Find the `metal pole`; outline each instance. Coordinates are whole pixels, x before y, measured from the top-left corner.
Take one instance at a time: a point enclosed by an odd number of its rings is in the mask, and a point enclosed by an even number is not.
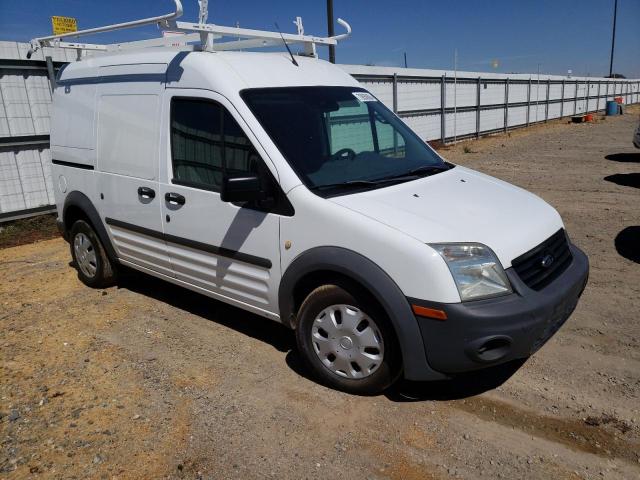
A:
[[[333,0],[327,0],[327,16],[328,36],[332,38],[335,34],[334,29],[334,19],[333,4]],[[335,46],[330,44],[329,49],[329,59],[330,63],[335,63]]]
[[[509,97],[509,78],[506,78],[505,83],[505,99],[504,120],[504,132],[506,133],[508,129],[508,119]]]
[[[628,104],[629,102],[629,83],[627,82],[625,82],[625,103]]]
[[[50,86],[51,92],[52,94],[56,87],[56,83],[55,72],[51,56],[46,56],[45,58]]]
[[[536,97],[536,110],[535,121],[538,122],[539,106],[539,96],[540,76],[540,63],[538,63],[537,68],[537,76]]]
[[[613,61],[614,57],[615,39],[616,30],[617,10],[617,6],[618,2],[619,1],[615,0],[614,7],[613,25],[612,40],[611,52],[610,59],[610,63],[609,78],[611,78],[613,73]]]
[[[457,48],[454,51],[454,132],[453,139],[455,143],[457,139]]]
[[[441,77],[441,140],[444,145],[446,142],[446,111],[445,113],[446,105],[446,74]]]
[[[397,73],[394,73],[393,76],[392,84],[393,102],[393,112],[397,114],[398,112],[398,102]]]
[[[590,87],[590,80],[587,80],[585,94],[585,113],[588,113],[589,111],[589,107]]]
[[[578,91],[578,80],[576,80],[575,84],[574,103],[574,115],[578,114],[577,113],[577,109]]]
[[[561,91],[561,100],[560,117],[561,119],[564,115],[564,101],[565,85],[565,81],[563,78],[562,82]]]
[[[600,110],[599,105],[600,101],[601,89],[601,81],[598,81],[597,101],[596,106],[596,112]]]
[[[547,82],[546,96],[545,113],[545,122],[549,121],[548,120],[548,114],[550,99],[550,80],[548,77]]]
[[[527,119],[526,123],[528,127],[530,123],[530,108],[531,102],[530,104],[531,96],[531,91],[532,81],[530,76],[528,84],[527,99]]]
[[[476,108],[476,138],[480,138],[480,115],[481,109],[480,111],[481,101],[481,77],[478,77],[477,81],[477,85]]]

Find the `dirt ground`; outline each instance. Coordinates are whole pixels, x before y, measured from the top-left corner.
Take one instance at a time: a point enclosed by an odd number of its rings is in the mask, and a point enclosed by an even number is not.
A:
[[[278,324],[138,274],[126,274],[117,287],[95,291],[77,281],[64,240],[54,239],[0,250],[0,439],[0,476],[6,478],[270,478],[445,479],[449,478],[632,479],[640,478],[640,153],[631,143],[640,108],[632,108],[627,115],[591,124],[571,125],[559,122],[442,149],[443,156],[531,190],[559,209],[572,240],[589,254],[591,278],[577,310],[557,335],[528,361],[445,382],[419,384],[403,382],[383,396],[356,397],[327,389],[308,379],[293,348],[293,335]]]
[[[17,246],[57,237],[60,235],[56,226],[56,213],[41,215],[34,217],[4,223],[0,224],[0,249],[10,247]]]

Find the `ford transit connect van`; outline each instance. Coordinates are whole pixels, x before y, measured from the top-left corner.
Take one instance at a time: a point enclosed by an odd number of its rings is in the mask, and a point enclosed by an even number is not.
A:
[[[223,52],[184,52],[166,49],[97,57],[68,65],[60,74],[54,96],[51,148],[60,229],[69,243],[79,278],[90,287],[111,286],[121,264],[295,328],[299,353],[318,380],[348,392],[375,393],[387,388],[400,376],[413,380],[433,380],[531,355],[554,334],[572,312],[587,282],[588,258],[570,242],[558,212],[535,195],[491,177],[445,161],[376,98],[342,70],[321,60],[299,57],[294,65],[288,55],[273,53]]]

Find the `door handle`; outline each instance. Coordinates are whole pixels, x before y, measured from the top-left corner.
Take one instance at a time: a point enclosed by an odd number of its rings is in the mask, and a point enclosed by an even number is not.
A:
[[[151,199],[155,198],[155,192],[152,188],[146,187],[138,187],[137,192],[140,197],[144,198]]]
[[[165,194],[165,200],[169,203],[173,205],[184,205],[186,201],[185,197],[182,195],[177,193],[171,192],[169,192]]]

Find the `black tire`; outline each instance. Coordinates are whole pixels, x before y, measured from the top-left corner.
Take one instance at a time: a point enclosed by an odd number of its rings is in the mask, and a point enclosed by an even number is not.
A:
[[[90,224],[83,220],[78,220],[73,225],[70,232],[70,249],[74,265],[78,273],[78,278],[86,285],[92,288],[105,288],[114,285],[116,279],[117,273],[115,266],[109,259],[103,246],[97,235]],[[80,266],[80,260],[76,255],[76,250],[74,246],[76,239],[79,235],[83,235],[90,242],[90,246],[89,250],[95,251],[95,262],[91,262],[92,267],[96,268],[93,275],[84,271]]]
[[[385,313],[366,292],[352,285],[325,285],[317,288],[308,295],[299,310],[297,318],[296,333],[296,340],[299,352],[305,364],[319,382],[329,387],[349,393],[363,395],[375,395],[381,393],[395,382],[401,373],[401,361],[400,352],[394,331]],[[334,372],[324,365],[316,353],[312,336],[314,320],[321,314],[323,310],[334,305],[350,305],[365,313],[376,324],[384,346],[384,356],[378,367],[368,376],[356,379],[344,377]]]

